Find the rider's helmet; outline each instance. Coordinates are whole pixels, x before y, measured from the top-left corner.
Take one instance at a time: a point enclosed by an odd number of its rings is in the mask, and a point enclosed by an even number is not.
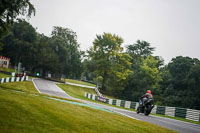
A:
[[[151,91],[149,90],[147,90],[147,93],[151,94]]]

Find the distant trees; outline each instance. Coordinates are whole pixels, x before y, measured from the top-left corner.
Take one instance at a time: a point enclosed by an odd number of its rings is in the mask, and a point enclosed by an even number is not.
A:
[[[4,33],[5,34],[8,30],[10,26],[11,27],[15,19],[18,15],[27,15],[29,17],[33,14],[35,14],[35,10],[34,6],[30,3],[30,0],[0,0],[0,39]],[[2,46],[2,43],[0,43],[0,50]]]
[[[3,30],[4,31],[7,27],[8,26],[14,22],[15,18],[19,15],[27,15],[29,17],[34,13],[35,15],[35,10],[34,6],[30,3],[30,0],[1,0],[0,3],[0,17],[1,15],[0,20],[1,28],[0,28],[1,33],[0,31],[1,34]]]
[[[31,68],[34,64],[36,57],[35,59],[35,55],[37,51],[36,40],[37,42],[37,35],[36,31],[30,24],[23,20],[17,20],[19,21],[15,22],[11,29],[9,33],[3,37],[2,38],[3,47],[2,54],[12,59],[11,61],[13,65],[17,65],[19,61],[20,62],[23,62],[24,66],[28,69],[32,69]]]
[[[154,50],[155,50],[155,48],[150,46],[150,43],[149,43],[145,41],[137,40],[135,44],[131,45],[128,45],[127,47],[127,51],[132,57],[136,58],[141,56],[145,57],[150,56],[152,55]]]
[[[159,83],[161,80],[161,78],[159,72],[159,58],[157,57],[152,56],[154,49],[154,48],[150,46],[150,43],[143,41],[138,40],[135,44],[127,46],[127,53],[131,55],[132,59],[132,66],[131,68],[132,72],[129,76],[128,79],[128,83],[123,92],[123,97],[129,100],[138,101],[138,98],[146,92],[146,90],[151,89],[153,93],[156,98],[156,100],[159,99],[160,95],[160,88]]]
[[[200,109],[200,99],[199,101],[200,93],[200,62],[198,59],[194,58],[178,56],[178,57],[172,59],[172,61],[164,68],[161,70],[163,82],[162,80],[161,85],[163,92],[163,104],[165,105],[174,106],[178,106],[190,108]]]
[[[42,34],[37,34],[36,50],[35,48],[36,53],[31,56],[35,58],[34,63],[35,63],[30,70],[33,72],[37,71],[38,72],[42,72],[41,75],[45,76],[47,72],[54,73],[59,73],[60,75],[59,66],[59,62],[57,54],[54,51],[51,47],[50,41],[51,43],[51,38],[46,36]]]
[[[67,77],[74,78],[79,78],[81,74],[81,66],[82,68],[81,60],[81,56],[82,52],[79,49],[79,45],[77,42],[77,37],[75,32],[66,28],[58,27],[54,27],[54,30],[52,32],[52,36],[48,37],[42,34],[37,33],[35,29],[29,23],[24,20],[19,20],[15,22],[8,34],[3,36],[1,39],[3,44],[3,48],[0,52],[5,56],[10,57],[12,65],[16,65],[20,62],[22,62],[24,67],[28,70],[33,72],[38,70],[42,72],[42,75],[44,75],[48,72],[67,75]]]
[[[67,28],[58,27],[54,27],[53,31],[52,32],[51,42],[51,46],[54,51],[58,56],[59,62],[59,68],[60,72],[72,78],[77,78],[81,76],[81,66],[82,68],[81,61],[81,57],[82,53],[79,49],[79,45],[77,41],[77,37],[76,33],[71,30]]]

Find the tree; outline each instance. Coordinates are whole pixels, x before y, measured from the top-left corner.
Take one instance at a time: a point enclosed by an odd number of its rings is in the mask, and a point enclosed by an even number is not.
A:
[[[151,89],[153,93],[156,98],[156,100],[159,100],[160,98],[160,92],[161,94],[159,83],[161,80],[161,78],[159,72],[159,68],[161,64],[162,66],[162,60],[157,56],[152,56],[154,49],[154,48],[150,46],[150,43],[143,41],[138,40],[135,44],[127,46],[127,53],[131,55],[132,59],[131,61],[132,63],[132,68],[131,66],[132,73],[128,78],[128,83],[126,86],[124,92],[123,90],[124,99],[132,100],[137,101],[139,97],[145,93],[147,89]]]
[[[11,30],[8,34],[3,37],[2,36],[3,50],[1,51],[3,55],[11,58],[11,61],[12,65],[17,65],[21,61],[26,68],[26,69],[31,70],[32,66],[34,66],[34,64],[35,58],[34,58],[37,51],[36,50],[36,46],[37,34],[35,29],[29,23],[24,20],[19,19],[17,22],[15,22],[11,29]]]
[[[31,69],[33,73],[37,71],[42,72],[41,75],[42,76],[46,76],[47,73],[55,74],[56,73],[59,71],[59,66],[58,57],[54,51],[50,46],[50,38],[42,34],[37,34],[36,53],[31,56],[35,58],[33,67]]]
[[[130,63],[131,58],[130,55],[123,53],[117,53],[115,58],[117,58],[111,62],[111,71],[108,72],[108,78],[105,84],[107,88],[109,88],[108,92],[109,90],[113,96],[121,97],[121,93],[124,89],[127,83],[127,78],[131,73],[131,61]]]
[[[145,41],[143,41],[137,40],[137,41],[136,43],[132,45],[128,45],[127,48],[127,52],[133,57],[141,56],[145,57],[150,56],[152,55],[154,50],[155,50],[155,48],[150,46],[150,43],[149,43]]]
[[[193,59],[189,57],[177,56],[177,57],[172,59],[172,60],[166,67],[164,71],[164,73],[162,73],[162,77],[169,77],[167,78],[163,78],[163,80],[161,83],[162,88],[163,92],[163,100],[164,105],[191,108],[200,109],[199,106],[199,98],[200,90],[199,83],[200,71],[199,73],[200,67],[200,61],[197,59]]]
[[[139,64],[141,65],[131,70],[133,71],[131,75],[129,75],[128,79],[128,83],[123,93],[124,93],[124,98],[130,100],[137,101],[139,97],[140,97],[149,89],[151,89],[156,101],[160,101],[158,100],[161,99],[160,94],[161,93],[159,83],[161,80],[160,74],[159,73],[159,69],[157,68],[158,60],[151,56],[146,57],[148,58],[141,58],[141,62]]]
[[[197,109],[199,110],[200,108],[200,98],[199,100],[200,94],[200,62],[198,63],[193,66],[192,67],[190,70],[189,74],[188,72],[187,81],[188,81],[187,84],[188,88],[187,89],[188,93],[187,91],[187,101],[185,101],[186,107]]]
[[[96,84],[97,84],[97,80],[96,77],[97,77],[94,71],[95,71],[96,67],[96,65],[95,61],[87,59],[84,59],[82,63],[83,69],[82,78],[83,80],[92,82]]]
[[[122,89],[124,84],[123,82],[125,81],[127,77],[130,72],[130,64],[131,66],[130,60],[130,56],[122,53],[123,47],[122,49],[121,45],[123,41],[122,38],[116,35],[113,35],[109,33],[105,33],[102,35],[97,35],[96,38],[93,43],[93,47],[88,51],[90,59],[95,62],[95,72],[97,75],[97,77],[100,76],[102,77],[102,90],[105,91],[105,90],[110,91],[114,89],[115,90],[117,90],[117,88]]]
[[[27,15],[29,17],[34,13],[35,15],[35,9],[33,5],[31,4],[30,0],[0,0],[0,37],[2,36],[13,23],[15,19],[18,15]]]
[[[79,78],[81,75],[82,66],[81,63],[81,57],[82,53],[79,49],[79,45],[77,41],[77,37],[76,33],[71,30],[67,28],[58,27],[54,27],[53,32],[52,30],[51,45],[52,48],[58,56],[60,69],[60,73],[65,74],[68,76],[66,77],[75,78]]]

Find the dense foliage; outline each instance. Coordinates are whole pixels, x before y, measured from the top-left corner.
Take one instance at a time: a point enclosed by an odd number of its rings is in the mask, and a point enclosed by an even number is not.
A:
[[[126,80],[131,71],[130,70],[131,63],[129,60],[131,59],[130,55],[123,53],[122,54],[123,47],[122,49],[121,45],[123,41],[122,38],[117,36],[118,35],[113,35],[109,33],[105,33],[101,36],[102,35],[97,35],[97,36],[93,43],[94,44],[92,48],[88,51],[90,60],[90,62],[94,62],[92,64],[94,68],[93,71],[97,76],[102,78],[102,83],[101,81],[102,87],[102,91],[109,93],[115,93],[121,90],[123,90],[126,83]]]
[[[200,109],[200,98],[199,100],[200,94],[200,62],[198,59],[194,58],[178,56],[178,57],[172,59],[172,60],[168,65],[161,69],[161,73],[163,81],[161,83],[162,92],[163,96],[163,100],[162,100],[164,105],[177,106],[179,106],[189,108],[193,108]]]
[[[27,17],[29,17],[33,14],[35,14],[35,10],[34,6],[30,3],[30,0],[0,0],[0,37],[4,34],[6,33],[13,23],[16,17],[20,15],[27,15]],[[0,43],[0,48],[1,50],[2,43]]]
[[[69,29],[60,27],[54,27],[51,38],[41,34],[37,33],[35,29],[29,23],[24,20],[19,20],[15,22],[8,34],[2,37],[1,41],[3,44],[3,49],[1,50],[1,54],[7,57],[11,58],[11,64],[16,67],[20,61],[22,63],[26,70],[31,71],[32,73],[36,72],[40,72],[44,77],[49,73],[53,74],[55,77],[59,77],[62,75],[72,78],[76,78],[80,77],[81,71],[81,56],[82,52],[79,49],[79,45],[77,42],[77,38],[76,33]]]

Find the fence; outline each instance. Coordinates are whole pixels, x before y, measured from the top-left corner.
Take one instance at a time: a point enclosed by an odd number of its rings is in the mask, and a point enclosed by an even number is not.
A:
[[[185,118],[186,119],[200,122],[200,110],[189,109],[176,107],[160,106],[154,105],[156,106],[152,109],[152,113],[166,115],[166,116],[177,117]],[[85,93],[85,97],[86,97],[92,100],[98,100],[106,103],[109,104],[118,106],[131,109],[137,109],[138,105],[139,106],[138,102],[128,101],[116,99],[107,99],[109,98],[102,99],[102,98],[95,95],[89,94],[90,93]]]
[[[24,77],[10,77],[4,78],[0,78],[0,85],[2,83],[11,82],[15,82],[24,81],[28,80],[28,76]]]

